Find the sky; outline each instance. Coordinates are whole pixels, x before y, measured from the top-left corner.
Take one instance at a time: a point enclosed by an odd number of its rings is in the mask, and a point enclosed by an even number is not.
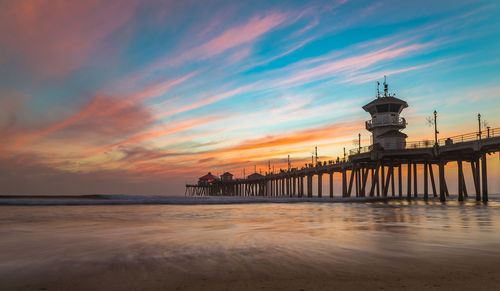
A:
[[[330,160],[357,146],[354,141],[360,132],[362,145],[370,145],[370,134],[363,126],[369,115],[360,108],[375,98],[377,82],[387,76],[390,90],[410,105],[402,114],[407,120],[408,141],[433,140],[433,129],[425,121],[437,109],[440,138],[476,131],[478,112],[491,128],[500,127],[500,5],[497,1],[465,0],[443,1],[181,1],[115,1],[1,0],[0,20],[0,194],[87,194],[104,193],[180,195],[184,193],[184,186],[210,171],[217,175],[229,170],[237,177],[257,171],[267,171],[269,161],[276,168],[285,167],[288,154],[294,167],[299,167],[309,160],[316,146],[320,160]],[[489,157],[490,180],[500,180],[499,154]]]

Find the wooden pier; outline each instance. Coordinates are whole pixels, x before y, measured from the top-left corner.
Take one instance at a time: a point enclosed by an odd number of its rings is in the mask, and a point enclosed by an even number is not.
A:
[[[317,188],[314,195],[318,197],[323,197],[323,179],[325,175],[329,185],[329,196],[352,197],[386,197],[390,195],[394,197],[406,198],[419,197],[428,198],[431,190],[433,196],[445,202],[449,194],[448,188],[445,176],[445,164],[457,162],[458,200],[463,201],[469,194],[465,183],[464,166],[471,166],[475,197],[477,201],[488,201],[488,189],[486,155],[500,152],[500,127],[486,131],[461,135],[439,140],[437,144],[426,142],[408,142],[405,149],[391,150],[376,149],[370,146],[351,150],[347,160],[338,162],[330,161],[299,169],[282,170],[278,173],[268,173],[264,175],[252,175],[245,179],[236,179],[229,181],[213,181],[210,185],[186,184],[186,195],[215,196],[258,196],[281,197],[313,197],[313,177],[317,176]],[[333,178],[336,174],[341,176],[341,193],[334,193]],[[402,180],[406,173],[407,189],[403,189]],[[423,178],[423,189],[419,189],[418,178]],[[419,166],[422,170],[423,177],[419,177]]]
[[[372,135],[372,145],[367,147],[359,147],[350,151],[347,159],[310,164],[300,169],[281,170],[277,173],[267,173],[263,175],[255,173],[243,179],[232,179],[232,175],[228,173],[231,177],[225,176],[220,180],[208,173],[209,180],[200,178],[199,184],[186,186],[186,195],[272,196],[301,197],[313,197],[313,177],[317,176],[317,197],[323,197],[323,176],[327,175],[329,182],[329,196],[334,197],[333,177],[337,172],[341,177],[341,193],[335,195],[343,197],[385,197],[389,195],[403,198],[403,191],[408,199],[423,194],[424,200],[429,198],[429,179],[433,196],[445,202],[450,193],[445,178],[445,164],[456,162],[458,171],[458,200],[463,201],[468,195],[464,174],[464,168],[468,162],[471,168],[476,201],[488,201],[487,163],[486,155],[500,151],[500,128],[481,130],[481,117],[478,113],[479,128],[477,132],[437,140],[437,112],[434,110],[434,120],[428,119],[434,127],[435,141],[406,142],[407,135],[401,132],[407,125],[406,119],[399,115],[408,106],[407,102],[388,92],[389,87],[384,76],[383,94],[378,88],[376,98],[361,108],[372,116],[365,124],[366,128]],[[423,189],[418,188],[419,170],[423,166]],[[406,170],[407,188],[404,192],[402,183],[405,168]],[[433,173],[437,171],[437,179]]]

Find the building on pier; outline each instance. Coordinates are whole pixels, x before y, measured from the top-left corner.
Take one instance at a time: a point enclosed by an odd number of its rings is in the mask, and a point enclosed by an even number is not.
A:
[[[363,107],[363,109],[371,115],[372,119],[365,122],[366,129],[372,133],[373,139],[372,143],[375,148],[391,150],[396,149],[404,149],[406,146],[406,141],[407,135],[401,132],[407,125],[405,118],[400,117],[401,111],[409,105],[403,100],[396,98],[394,94],[390,94],[388,90],[388,85],[385,79],[384,81],[384,92],[382,96],[378,91],[377,94],[377,98]]]
[[[219,180],[216,176],[212,175],[212,173],[211,172],[207,172],[209,173],[199,178],[198,185],[201,186],[207,186],[211,185],[215,182]]]
[[[232,173],[226,172],[221,175],[221,181],[224,182],[229,182],[233,180],[233,175],[231,174]]]
[[[250,175],[247,178],[247,179],[251,180],[255,180],[265,177],[261,174],[257,173],[254,173]]]

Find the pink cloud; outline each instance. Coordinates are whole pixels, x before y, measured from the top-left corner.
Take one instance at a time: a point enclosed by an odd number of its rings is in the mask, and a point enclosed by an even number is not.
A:
[[[79,110],[60,121],[56,123],[41,129],[23,130],[12,132],[13,141],[11,149],[16,150],[22,147],[27,146],[53,133],[67,129],[64,135],[69,135],[73,137],[82,137],[87,140],[91,135],[94,139],[98,135],[102,135],[108,139],[125,134],[129,134],[142,128],[153,121],[152,117],[149,110],[139,104],[132,103],[116,98],[100,95],[96,95],[92,101]],[[116,110],[109,111],[108,108],[115,108]]]
[[[175,109],[166,112],[160,113],[155,118],[162,118],[176,114],[192,110],[223,100],[231,97],[237,94],[242,92],[251,86],[249,85],[244,86],[222,93],[218,94],[191,104]]]
[[[278,83],[278,85],[295,84],[309,80],[316,80],[319,78],[326,78],[337,73],[362,69],[381,61],[395,58],[410,52],[428,47],[431,44],[416,44],[403,47],[397,48],[394,45],[383,49],[361,55],[328,62],[309,69],[304,70]]]
[[[107,145],[101,147],[93,148],[87,150],[82,153],[88,155],[104,152],[110,150],[116,147],[124,146],[132,144],[136,144],[158,138],[160,138],[176,133],[180,132],[215,121],[220,119],[220,117],[206,117],[208,118],[196,119],[191,119],[173,123],[171,123],[166,126],[164,125],[158,126],[147,131],[139,133],[128,138],[124,139],[119,142]]]
[[[104,42],[109,35],[127,23],[133,15],[137,2],[136,0],[117,1],[99,1],[95,0],[77,1],[47,0],[27,0],[23,1],[11,1],[2,7],[0,14],[1,21],[0,25],[1,43],[27,65],[49,76],[59,76],[78,68],[89,56],[99,43]]]
[[[247,23],[228,29],[219,35],[204,43],[198,46],[188,50],[176,57],[168,56],[163,61],[157,62],[147,69],[146,71],[150,72],[158,70],[169,64],[180,64],[186,61],[193,60],[204,60],[220,54],[228,50],[245,44],[249,44],[286,21],[288,15],[281,13],[271,13],[264,16],[255,16],[248,21]]]
[[[243,25],[229,29],[217,37],[207,42],[189,53],[196,55],[202,59],[208,58],[219,54],[229,49],[252,41],[271,30],[286,20],[286,15],[279,13],[272,13],[263,17],[257,16],[253,17],[249,22]]]

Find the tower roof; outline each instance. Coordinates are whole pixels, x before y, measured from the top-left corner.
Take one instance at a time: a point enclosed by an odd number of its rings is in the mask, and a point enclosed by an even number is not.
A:
[[[210,173],[212,172],[207,172],[209,173],[199,178],[199,180],[217,180],[219,179],[215,176]]]
[[[409,106],[406,101],[397,98],[392,96],[384,97],[374,99],[374,100],[362,107],[364,110],[372,114],[379,112],[395,112],[399,113],[405,108]]]

